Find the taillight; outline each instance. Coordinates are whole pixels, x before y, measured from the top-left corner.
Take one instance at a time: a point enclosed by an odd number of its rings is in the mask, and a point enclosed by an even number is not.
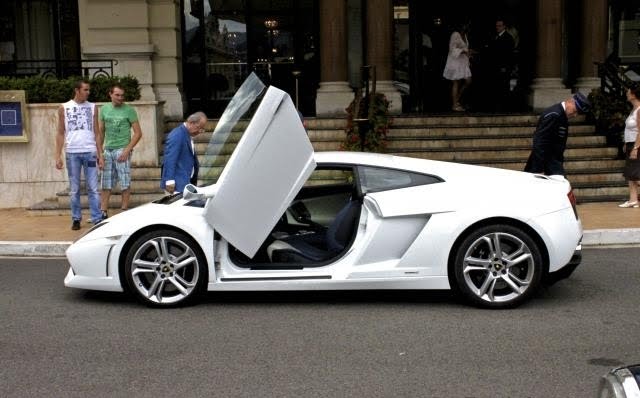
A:
[[[577,202],[576,198],[573,192],[573,188],[572,190],[571,188],[567,194],[567,196],[570,202],[574,212],[576,219],[578,219],[577,206],[576,207]]]

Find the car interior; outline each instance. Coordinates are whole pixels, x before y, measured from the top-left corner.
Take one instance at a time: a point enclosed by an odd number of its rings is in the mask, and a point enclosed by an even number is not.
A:
[[[229,247],[230,258],[237,266],[255,269],[300,269],[306,267],[322,266],[330,263],[348,250],[354,239],[361,212],[362,198],[358,191],[352,168],[317,168],[310,177],[253,258],[249,258],[233,247]]]

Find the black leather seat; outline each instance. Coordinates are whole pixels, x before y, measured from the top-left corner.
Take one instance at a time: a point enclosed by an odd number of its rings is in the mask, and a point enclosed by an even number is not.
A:
[[[267,248],[267,253],[272,263],[279,263],[283,262],[288,263],[294,262],[299,263],[313,263],[326,261],[334,257],[344,250],[347,244],[351,241],[357,226],[361,208],[361,204],[357,201],[349,201],[337,214],[334,220],[327,230],[309,234],[301,235],[293,235],[273,242]]]

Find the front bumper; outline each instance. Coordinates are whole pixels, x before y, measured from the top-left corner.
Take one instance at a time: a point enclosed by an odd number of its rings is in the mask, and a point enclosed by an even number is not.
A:
[[[70,267],[69,271],[64,281],[66,287],[96,290],[122,292],[118,271],[118,257],[119,251],[122,246],[124,239],[118,236],[118,239],[102,238],[90,240],[78,240],[67,249],[66,254]]]
[[[91,290],[95,290],[117,292],[123,292],[120,282],[112,277],[92,277],[76,275],[71,267],[70,268],[64,280],[64,286],[72,288],[77,288]]]

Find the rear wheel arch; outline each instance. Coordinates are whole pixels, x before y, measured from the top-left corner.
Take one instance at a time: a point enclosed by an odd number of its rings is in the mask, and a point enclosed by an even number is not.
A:
[[[467,228],[461,233],[452,246],[448,258],[448,277],[451,288],[457,293],[461,293],[458,283],[459,283],[456,273],[456,259],[463,245],[468,244],[467,239],[476,233],[488,227],[497,226],[508,226],[514,228],[527,236],[534,243],[541,258],[541,280],[544,280],[548,274],[549,264],[549,257],[547,248],[541,236],[532,228],[528,225],[518,220],[504,217],[493,218],[482,220],[473,224]]]
[[[542,253],[545,267],[545,272],[548,272],[549,260],[549,255],[546,245],[541,237],[534,229],[524,222],[515,219],[504,217],[496,217],[479,221],[466,228],[458,237],[451,248],[448,258],[448,270],[451,271],[457,250],[458,250],[463,240],[473,232],[483,227],[491,225],[504,224],[510,225],[521,229],[525,232],[535,241]]]

